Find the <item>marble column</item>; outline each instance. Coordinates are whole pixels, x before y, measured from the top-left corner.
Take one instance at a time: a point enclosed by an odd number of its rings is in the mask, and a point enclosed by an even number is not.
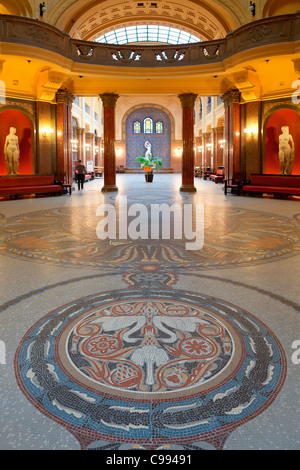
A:
[[[202,162],[202,153],[201,149],[202,145],[202,138],[201,136],[197,136],[196,138],[195,136],[195,165],[196,167],[201,166]]]
[[[223,166],[223,154],[224,144],[226,143],[221,143],[219,142],[224,140],[224,128],[222,127],[217,127],[213,129],[214,141],[214,167],[216,170],[219,166]]]
[[[103,141],[104,153],[103,157],[104,169],[104,184],[102,188],[102,192],[118,191],[116,184],[116,167],[115,144],[115,113],[116,103],[119,95],[111,93],[105,93],[99,95],[102,101],[103,105],[103,130],[104,136]]]
[[[203,143],[204,141],[203,148],[203,157],[204,155],[203,161],[203,165],[206,166],[211,166],[211,161],[212,149],[211,144],[212,146],[211,139],[211,134],[210,132],[206,132],[202,134],[203,138]]]
[[[182,108],[182,139],[183,143],[182,158],[182,184],[179,191],[192,192],[196,191],[194,184],[194,163],[195,159],[194,150],[194,106],[197,95],[192,93],[184,93],[177,96],[180,100]]]
[[[67,90],[59,90],[56,95],[56,119],[57,133],[56,137],[57,141],[57,179],[60,181],[64,181],[69,184],[72,184],[73,179],[72,164],[72,126],[71,117],[72,119],[71,111],[74,98]]]
[[[85,138],[86,137],[85,141],[86,149],[86,162],[89,161],[94,161],[94,134],[90,132],[86,132]]]
[[[234,89],[229,91],[221,96],[224,103],[225,112],[224,133],[224,138],[226,141],[224,149],[224,157],[225,175],[227,179],[231,179],[235,174],[241,172],[241,113],[240,98],[241,96],[239,91]]]
[[[85,132],[86,132],[84,128],[77,128],[78,149],[78,160],[80,160],[83,162],[85,162],[85,157],[84,159],[85,154],[84,150],[85,142]]]
[[[95,139],[95,166],[99,167],[100,166],[101,166],[100,158],[101,148],[101,138],[100,136],[96,136]]]

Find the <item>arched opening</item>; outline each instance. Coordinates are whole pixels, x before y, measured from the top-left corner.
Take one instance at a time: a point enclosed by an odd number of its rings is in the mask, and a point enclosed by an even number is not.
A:
[[[226,36],[227,33],[246,23],[248,16],[247,8],[242,5],[223,5],[212,2],[199,4],[189,0],[185,0],[179,5],[170,5],[165,2],[143,2],[137,3],[126,0],[121,3],[109,0],[101,2],[93,0],[83,2],[78,0],[69,5],[61,2],[54,8],[50,8],[47,14],[47,22],[67,32],[73,37],[86,40],[94,40],[101,35],[125,26],[157,24],[169,27],[182,29],[204,40],[209,40]]]
[[[10,133],[10,128],[15,128],[18,139],[19,151],[19,166],[18,173],[22,175],[30,175],[34,173],[33,148],[33,131],[31,123],[28,117],[20,111],[15,109],[5,109],[0,112],[0,148],[4,149],[6,138]],[[6,158],[0,159],[0,175],[8,175],[7,163]]]
[[[30,17],[34,16],[33,13],[32,7],[28,1],[26,0],[1,0],[0,5],[0,14],[5,14],[21,16],[26,16]]]
[[[294,110],[285,108],[283,109],[279,109],[270,116],[265,125],[265,152],[264,173],[269,174],[281,174],[281,169],[279,157],[279,137],[282,133],[282,127],[288,127],[288,131],[293,140],[295,149],[294,158],[294,162],[291,174],[300,175],[300,114]]]
[[[283,0],[268,0],[263,10],[263,17],[275,16],[280,15],[289,14],[293,14],[297,12],[300,8],[299,1],[295,0],[288,1],[284,2],[281,1]]]
[[[163,164],[163,168],[170,168],[171,164],[171,122],[168,116],[163,110],[153,107],[142,107],[132,111],[126,118],[126,167],[130,169],[139,169],[140,165],[134,160],[138,157],[145,154],[145,149],[144,145],[146,141],[149,141],[151,145],[151,153],[155,156],[162,158]],[[140,124],[141,132],[135,133],[134,131],[136,123]]]

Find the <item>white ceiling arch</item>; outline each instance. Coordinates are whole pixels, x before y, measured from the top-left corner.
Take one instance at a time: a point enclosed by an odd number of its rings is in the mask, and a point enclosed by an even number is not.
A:
[[[158,24],[181,29],[204,40],[209,40],[223,37],[230,31],[247,22],[247,9],[240,0],[206,0],[202,1],[184,0],[153,0],[149,1],[115,0],[59,0],[54,9],[50,9],[46,20],[57,27],[66,31],[73,37],[88,40],[94,40],[102,34],[121,27],[137,24]]]

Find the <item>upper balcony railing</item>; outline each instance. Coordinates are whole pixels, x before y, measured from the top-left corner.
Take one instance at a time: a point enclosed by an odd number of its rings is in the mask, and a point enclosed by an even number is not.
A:
[[[138,68],[154,68],[190,66],[219,63],[239,53],[262,46],[300,41],[300,12],[296,14],[265,18],[245,25],[230,33],[223,39],[202,42],[184,45],[146,45],[140,46],[135,44],[117,45],[100,43],[73,39],[67,34],[46,23],[23,17],[4,15],[0,15],[0,42],[26,45],[44,49],[61,55],[67,59],[77,63],[110,66]]]

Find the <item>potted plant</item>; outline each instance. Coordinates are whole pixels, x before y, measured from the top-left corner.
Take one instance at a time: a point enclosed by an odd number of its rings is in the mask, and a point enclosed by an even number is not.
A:
[[[136,161],[141,164],[141,168],[144,170],[145,174],[145,178],[146,182],[152,182],[153,180],[153,169],[157,169],[162,166],[162,162],[161,158],[157,157],[155,157],[150,153],[148,153],[147,156],[141,156],[136,158]]]

